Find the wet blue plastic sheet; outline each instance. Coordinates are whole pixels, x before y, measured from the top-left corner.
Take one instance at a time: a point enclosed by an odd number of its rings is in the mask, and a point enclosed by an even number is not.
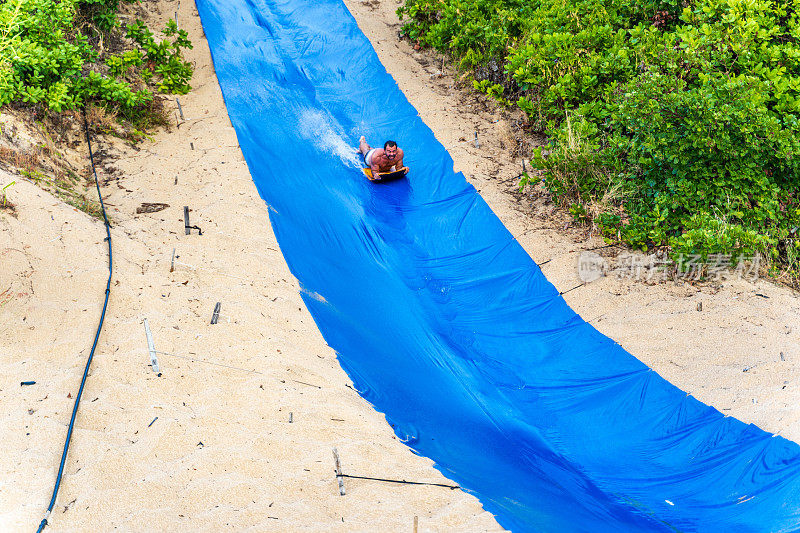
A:
[[[319,328],[362,395],[384,413],[397,434],[417,453],[433,458],[440,470],[479,498],[503,526],[518,531],[790,531],[800,527],[800,448],[794,443],[723,415],[674,387],[576,315],[461,174],[454,173],[451,158],[404,97],[345,8],[338,0],[197,0],[232,123],[259,192],[271,208],[271,220],[287,262],[303,286],[303,296]],[[388,138],[398,141],[412,170],[409,179],[382,185],[366,181],[353,148],[362,133],[375,147]]]

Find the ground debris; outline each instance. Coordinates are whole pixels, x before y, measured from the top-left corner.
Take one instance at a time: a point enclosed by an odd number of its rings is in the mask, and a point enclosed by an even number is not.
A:
[[[153,213],[161,211],[169,207],[169,204],[163,203],[149,203],[143,202],[140,207],[137,207],[136,214]]]

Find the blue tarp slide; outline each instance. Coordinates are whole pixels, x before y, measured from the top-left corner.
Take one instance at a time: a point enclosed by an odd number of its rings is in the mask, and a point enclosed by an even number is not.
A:
[[[228,110],[254,181],[270,209],[271,220],[288,265],[303,287],[304,299],[320,330],[356,386],[415,452],[433,459],[441,471],[477,497],[504,527],[517,531],[790,531],[800,528],[800,446],[724,415],[676,388],[576,315],[463,176],[453,172],[453,161],[398,88],[340,0],[196,0]],[[354,147],[362,133],[375,147],[392,138],[405,150],[409,179],[375,185],[364,178]]]

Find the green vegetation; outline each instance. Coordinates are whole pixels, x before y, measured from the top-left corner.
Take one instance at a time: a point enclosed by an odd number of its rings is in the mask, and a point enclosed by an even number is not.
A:
[[[15,181],[12,181],[6,185],[1,189],[0,188],[0,193],[2,193],[2,203],[2,207],[6,207],[10,202],[7,201],[6,189],[7,189],[15,184]]]
[[[50,111],[59,112],[78,108],[90,102],[136,123],[152,123],[147,113],[152,113],[153,90],[184,94],[190,89],[188,82],[192,74],[191,65],[182,58],[181,50],[192,46],[185,31],[178,30],[174,21],[169,22],[163,32],[167,39],[158,41],[141,20],[129,25],[123,30],[117,17],[120,4],[130,0],[0,0],[0,106],[15,103],[46,106]],[[106,47],[115,48],[115,53],[106,52]]]
[[[53,147],[54,143],[45,123],[53,125],[63,134],[74,124],[81,124],[77,109],[86,106],[90,121],[103,132],[124,138],[133,143],[147,136],[147,129],[167,122],[162,103],[155,96],[155,92],[185,94],[190,90],[189,81],[193,73],[191,65],[183,57],[182,51],[192,47],[186,32],[178,29],[174,20],[170,20],[162,31],[164,38],[157,38],[140,19],[123,27],[118,17],[119,8],[136,0],[0,0],[0,105],[30,109],[36,128],[50,143],[27,151],[0,146],[0,163],[6,163],[19,170],[20,174],[80,210],[102,219],[99,203],[90,199],[78,175]],[[3,193],[1,207],[7,204]]]
[[[40,170],[28,168],[29,169],[20,169],[20,174],[41,188],[48,191],[69,205],[99,220],[104,220],[102,210],[98,201],[91,199],[92,193],[91,188],[87,191],[78,175],[71,171],[65,171],[56,168],[52,177]]]
[[[397,13],[408,19],[403,30],[409,38],[460,58],[459,67],[473,72],[475,87],[503,103],[512,102],[526,112],[534,129],[547,133],[551,143],[534,156],[534,164],[544,171],[544,185],[575,218],[597,225],[609,240],[618,240],[640,249],[668,247],[676,259],[680,254],[729,254],[734,258],[759,252],[781,268],[796,272],[800,267],[800,20],[800,0],[552,0],[407,0]]]

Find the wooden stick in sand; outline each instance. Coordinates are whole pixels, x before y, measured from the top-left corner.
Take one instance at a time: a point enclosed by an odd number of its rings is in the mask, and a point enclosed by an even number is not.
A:
[[[344,488],[340,463],[338,452],[336,448],[333,448],[333,453],[335,464],[335,470],[336,476],[338,483],[340,495],[343,496],[345,495],[345,488]]]

